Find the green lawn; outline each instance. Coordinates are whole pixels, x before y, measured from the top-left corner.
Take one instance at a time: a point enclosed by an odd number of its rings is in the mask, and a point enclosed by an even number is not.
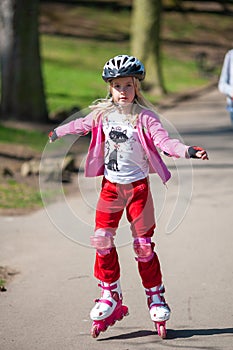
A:
[[[60,35],[56,36],[45,34],[41,35],[41,41],[44,76],[49,112],[66,109],[70,110],[74,107],[85,108],[95,100],[106,95],[106,86],[101,77],[102,68],[105,62],[111,57],[118,54],[130,54],[131,11],[127,8],[116,11],[111,9],[111,5],[100,8],[93,1],[91,6],[83,6],[78,4],[73,6],[64,6],[64,12],[59,8],[51,15],[51,9],[42,6],[44,17]],[[205,86],[214,76],[217,78],[223,58],[224,49],[223,44],[223,37],[225,45],[232,42],[232,17],[219,14],[169,11],[164,11],[162,19],[162,42],[163,68],[165,85],[169,93],[181,93],[196,88]],[[201,75],[197,65],[195,55],[203,51],[208,53],[208,63],[214,67],[211,77]],[[146,93],[152,104],[162,97]],[[163,4],[170,5],[175,2],[166,0]]]
[[[101,76],[103,66],[107,58],[116,55],[120,52],[128,52],[127,44],[118,45],[113,43],[104,43],[100,44],[95,42],[83,41],[73,38],[57,37],[53,36],[43,35],[41,39],[42,45],[43,66],[48,106],[50,112],[58,110],[69,109],[75,107],[84,108],[88,106],[95,100],[106,96],[107,92],[107,88]]]
[[[22,183],[19,183],[13,179],[10,179],[5,182],[1,182],[0,187],[0,194],[1,192],[0,201],[0,208],[5,209],[17,208],[20,209],[33,208],[37,208],[42,206],[42,202],[40,192],[33,187]]]
[[[48,107],[50,112],[78,107],[82,109],[88,106],[95,100],[106,96],[107,92],[107,87],[101,76],[103,66],[107,59],[121,53],[126,53],[130,51],[127,43],[97,43],[86,40],[80,40],[73,38],[57,37],[53,36],[43,35],[41,40],[42,44],[43,67],[47,98]],[[199,76],[196,65],[193,61],[174,58],[164,54],[164,73],[166,86],[169,92],[181,92],[193,88],[205,85],[209,80]],[[152,102],[157,100],[158,96],[146,95]]]
[[[43,151],[43,149],[45,145],[48,140],[48,136],[46,134],[39,131],[32,131],[14,128],[12,127],[7,127],[0,124],[0,142],[3,143],[9,143],[9,148],[11,143],[12,144],[18,144],[27,146],[37,151]]]

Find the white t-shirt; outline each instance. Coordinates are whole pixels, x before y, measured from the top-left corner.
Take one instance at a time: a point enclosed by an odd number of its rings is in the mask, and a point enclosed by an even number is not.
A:
[[[105,136],[105,170],[104,175],[110,182],[123,184],[127,184],[144,178],[148,176],[149,170],[148,160],[147,159],[146,154],[139,140],[138,135],[137,128],[133,126],[125,114],[115,111],[103,117],[103,129]]]

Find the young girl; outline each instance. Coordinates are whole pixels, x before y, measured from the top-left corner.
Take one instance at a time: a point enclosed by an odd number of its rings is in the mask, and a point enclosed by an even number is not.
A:
[[[227,109],[229,112],[232,125],[233,127],[233,48],[226,53],[223,64],[221,74],[220,76],[218,85],[219,91],[225,95],[227,100]]]
[[[105,330],[128,313],[127,307],[122,304],[122,293],[120,283],[120,269],[117,251],[114,245],[114,237],[124,210],[130,223],[133,239],[133,248],[135,252],[139,272],[146,295],[151,318],[155,322],[159,335],[164,338],[166,334],[165,322],[170,318],[170,309],[165,300],[163,295],[165,291],[162,281],[162,276],[158,257],[154,250],[155,244],[151,241],[155,227],[154,209],[148,175],[156,172],[164,184],[167,182],[171,175],[156,149],[158,148],[166,154],[173,157],[208,159],[206,151],[199,147],[190,147],[183,144],[178,140],[170,138],[167,132],[162,126],[151,105],[144,98],[140,89],[140,82],[145,78],[145,70],[143,65],[137,58],[126,55],[118,55],[107,62],[104,67],[102,76],[105,82],[109,83],[109,96],[90,107],[93,111],[84,118],[74,120],[55,129],[50,135],[51,142],[67,134],[74,134],[85,135],[91,131],[92,136],[85,167],[85,175],[90,177],[103,175],[102,187],[96,210],[95,225],[95,231],[91,239],[91,244],[96,250],[96,258],[94,268],[94,275],[100,281],[99,285],[102,290],[101,296],[91,311],[90,316],[93,322],[91,333],[93,337],[97,337],[101,331]]]

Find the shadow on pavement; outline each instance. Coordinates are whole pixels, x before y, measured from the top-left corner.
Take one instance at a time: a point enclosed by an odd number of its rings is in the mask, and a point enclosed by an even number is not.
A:
[[[168,335],[167,339],[189,338],[193,337],[194,336],[208,336],[226,334],[233,334],[233,328],[221,328],[223,329],[217,328],[214,328],[210,329],[195,329],[175,330],[168,330]]]
[[[157,334],[154,332],[156,331],[146,330],[139,330],[141,331],[137,331],[121,334],[116,336],[112,336],[107,338],[102,339],[98,339],[98,341],[116,340],[123,340],[135,338],[139,338],[153,335]]]
[[[168,329],[167,332],[167,338],[165,338],[169,340],[175,339],[190,338],[196,336],[209,336],[216,335],[229,334],[233,334],[233,328],[215,328],[211,329],[188,329],[178,330]],[[98,339],[98,341],[121,340],[131,339],[136,338],[140,338],[154,335],[158,334],[154,331],[148,330],[139,330],[141,331],[137,331],[121,334],[116,336],[112,336],[107,338],[102,339]]]

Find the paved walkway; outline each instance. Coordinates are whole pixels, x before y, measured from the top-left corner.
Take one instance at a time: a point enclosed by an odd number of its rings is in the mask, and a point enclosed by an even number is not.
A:
[[[91,234],[98,183],[80,178],[82,194],[66,201],[50,206],[47,211],[42,210],[25,217],[0,217],[0,263],[14,268],[20,272],[8,287],[8,292],[0,294],[0,349],[9,350],[83,350],[110,349],[118,350],[177,349],[197,349],[232,350],[233,330],[233,296],[232,249],[233,245],[232,224],[233,211],[232,198],[233,160],[232,156],[233,142],[233,134],[225,107],[224,98],[215,89],[193,100],[187,101],[164,112],[165,117],[176,126],[185,142],[194,145],[201,145],[208,150],[210,158],[208,162],[181,160],[179,164],[167,159],[173,174],[167,192],[154,175],[151,179],[158,220],[158,228],[156,234],[157,250],[161,260],[166,290],[166,297],[172,309],[171,319],[168,323],[168,339],[163,341],[156,335],[147,310],[145,296],[138,276],[127,225],[124,219],[118,234],[118,241],[122,272],[122,284],[125,304],[129,306],[130,315],[103,334],[96,341],[89,336],[91,324],[89,317],[89,311],[93,305],[93,300],[100,294],[92,274],[92,269],[94,258],[94,251],[87,246]],[[67,221],[67,206],[74,212]],[[174,209],[177,215],[169,220]]]

